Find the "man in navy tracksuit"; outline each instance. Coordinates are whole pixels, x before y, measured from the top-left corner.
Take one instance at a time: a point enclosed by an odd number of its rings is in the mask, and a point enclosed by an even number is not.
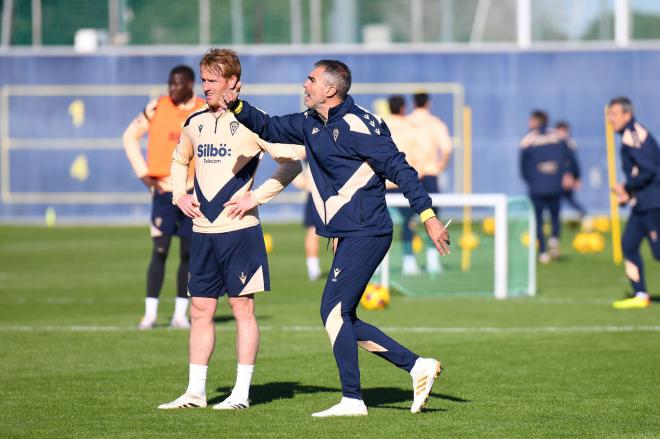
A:
[[[618,309],[645,308],[650,305],[650,297],[646,289],[640,246],[644,238],[648,238],[653,256],[660,261],[660,148],[650,132],[634,119],[632,102],[627,97],[619,97],[610,101],[608,108],[608,119],[615,131],[621,135],[621,147],[620,151],[626,182],[617,184],[612,190],[617,196],[620,204],[631,204],[632,210],[622,240],[622,247],[625,260],[625,272],[632,285],[634,297],[613,302],[613,306]]]
[[[564,175],[574,168],[573,157],[566,143],[555,130],[547,127],[548,119],[546,112],[536,110],[530,115],[529,126],[530,130],[521,142],[520,165],[522,176],[528,186],[529,194],[535,210],[537,239],[539,243],[539,262],[548,263],[551,259],[559,256],[560,219],[559,221],[560,199],[564,189],[563,184]],[[548,242],[549,252],[547,251],[543,227],[543,214],[545,210],[550,210],[552,229],[552,235]]]
[[[430,393],[433,382],[441,370],[440,362],[431,358],[422,358],[399,344],[377,328],[358,319],[356,309],[366,285],[389,249],[392,239],[392,223],[385,201],[385,179],[397,184],[425,225],[428,235],[442,255],[449,253],[449,237],[443,225],[435,216],[430,198],[420,182],[418,175],[392,141],[389,130],[380,118],[357,106],[348,94],[351,83],[350,69],[340,61],[323,60],[316,63],[304,84],[306,112],[272,118],[239,98],[240,83],[232,90],[224,93],[224,99],[229,109],[234,112],[238,120],[265,140],[280,143],[304,144],[310,171],[310,188],[315,207],[315,224],[318,235],[338,240],[332,267],[322,296],[321,317],[330,339],[340,376],[343,397],[341,402],[322,412],[314,413],[314,417],[367,415],[367,409],[362,400],[357,347],[362,347],[410,373],[413,380],[414,402],[410,410],[414,413],[421,411]],[[247,194],[240,202],[250,205],[254,202]]]

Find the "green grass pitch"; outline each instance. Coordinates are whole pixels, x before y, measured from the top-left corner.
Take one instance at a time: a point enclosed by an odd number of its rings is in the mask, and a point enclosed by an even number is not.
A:
[[[251,394],[252,408],[239,412],[218,412],[209,408],[159,412],[155,407],[180,395],[187,385],[187,332],[166,329],[172,311],[177,247],[172,249],[159,317],[160,328],[142,333],[134,329],[143,311],[143,292],[150,245],[147,228],[78,228],[0,227],[0,437],[48,438],[99,437],[448,437],[549,437],[660,437],[660,303],[644,310],[616,311],[609,305],[628,289],[622,268],[611,265],[609,249],[599,255],[576,255],[570,248],[570,232],[565,233],[564,259],[539,270],[539,297],[500,301],[490,298],[408,298],[395,294],[389,310],[359,313],[363,319],[380,326],[405,345],[422,355],[439,357],[446,366],[424,413],[413,415],[409,412],[412,394],[410,376],[367,352],[360,351],[362,383],[369,414],[367,418],[313,419],[310,414],[338,402],[340,395],[337,371],[318,311],[323,282],[307,282],[303,251],[303,228],[298,225],[267,225],[275,244],[270,259],[272,292],[257,295],[257,313],[263,334]],[[234,322],[224,299],[217,315],[217,347],[209,369],[207,389],[211,404],[227,395],[235,376]],[[660,263],[653,261],[645,244],[644,252],[651,291],[660,292]],[[331,257],[322,251],[326,272]]]

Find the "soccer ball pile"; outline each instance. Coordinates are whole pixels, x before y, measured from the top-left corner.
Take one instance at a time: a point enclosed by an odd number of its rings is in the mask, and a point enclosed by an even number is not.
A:
[[[608,216],[602,215],[594,218],[592,224],[594,229],[599,232],[604,233],[606,233],[610,231],[610,220]]]
[[[381,310],[388,306],[390,302],[390,294],[388,288],[375,284],[369,283],[359,303],[367,310]]]
[[[605,238],[598,232],[581,232],[576,235],[573,241],[573,246],[575,250],[579,253],[585,254],[590,253],[598,253],[603,251],[605,247]]]

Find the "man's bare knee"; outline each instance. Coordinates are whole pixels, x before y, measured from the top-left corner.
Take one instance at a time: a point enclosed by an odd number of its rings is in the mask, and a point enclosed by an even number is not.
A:
[[[215,314],[217,303],[217,299],[196,297],[193,297],[191,303],[191,322],[200,322],[212,321]]]
[[[248,296],[234,297],[229,299],[229,304],[232,310],[234,317],[237,321],[241,321],[250,320],[254,319],[254,304],[253,295],[246,295]]]

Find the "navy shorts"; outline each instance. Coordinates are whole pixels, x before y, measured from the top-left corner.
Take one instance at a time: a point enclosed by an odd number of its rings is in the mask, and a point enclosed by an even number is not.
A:
[[[314,217],[316,208],[315,207],[311,194],[308,193],[304,209],[304,225],[307,227],[314,227],[315,225]]]
[[[270,291],[270,284],[267,257],[261,224],[243,229],[222,233],[192,233],[191,252],[189,268],[188,294],[192,297],[198,297],[217,298],[225,294],[231,297],[236,297],[262,291]]]
[[[171,236],[175,235],[186,239],[190,239],[192,235],[192,219],[188,217],[180,210],[178,206],[172,204],[172,192],[166,192],[161,194],[154,190],[152,200],[151,223],[151,236],[156,237],[164,235]]]

